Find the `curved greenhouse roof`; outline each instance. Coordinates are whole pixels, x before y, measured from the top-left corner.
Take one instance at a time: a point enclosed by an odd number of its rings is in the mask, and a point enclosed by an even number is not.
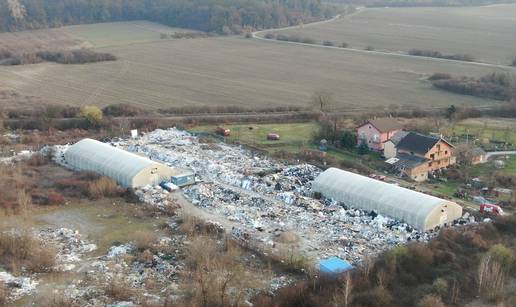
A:
[[[462,207],[455,203],[432,196],[373,179],[357,174],[334,168],[330,168],[319,175],[315,180],[312,186],[312,191],[321,193],[324,196],[343,203],[352,207],[365,210],[375,210],[379,213],[405,222],[421,230],[428,230],[445,224],[449,224],[454,220],[462,216]]]
[[[123,186],[132,188],[141,187],[147,185],[155,185],[164,180],[170,180],[173,174],[173,170],[169,167],[146,158],[92,139],[83,139],[70,147],[64,154],[66,162],[75,170],[84,171],[92,171],[109,177],[113,179]]]

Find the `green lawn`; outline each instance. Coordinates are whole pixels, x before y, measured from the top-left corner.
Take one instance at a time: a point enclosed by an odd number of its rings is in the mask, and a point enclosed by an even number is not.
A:
[[[231,130],[231,134],[228,140],[233,141],[237,141],[271,152],[282,150],[290,152],[298,152],[303,149],[311,147],[311,140],[314,134],[320,129],[318,124],[314,122],[306,123],[265,124],[246,124],[222,125]],[[189,131],[196,132],[203,132],[214,133],[217,125],[206,125],[195,127]],[[266,138],[268,133],[275,133],[280,135],[280,140],[276,141],[271,141]]]
[[[231,130],[231,134],[228,140],[233,141],[237,141],[266,151],[271,154],[281,151],[286,151],[292,153],[298,153],[306,149],[318,150],[318,146],[312,142],[313,136],[320,128],[319,124],[314,122],[306,123],[265,124],[248,124],[222,125]],[[349,167],[354,164],[357,166],[362,165],[372,170],[381,170],[384,163],[378,154],[372,152],[366,155],[362,156],[355,152],[330,146],[327,152],[327,156],[342,161],[350,162]],[[190,131],[195,132],[203,132],[214,133],[217,125],[205,125],[192,128]],[[266,139],[267,133],[277,133],[282,138],[278,141],[270,141]]]
[[[453,135],[460,136],[462,141],[465,141],[464,137],[466,134],[470,135],[469,142],[473,142],[475,139],[479,139],[478,145],[480,145],[484,138],[492,142],[507,142],[512,144],[516,144],[516,128],[509,126],[503,127],[499,127],[479,124],[463,123],[459,123],[451,128],[451,132]],[[491,147],[487,144],[483,144],[489,147]]]
[[[442,182],[434,184],[432,184],[432,189],[437,192],[448,196],[453,197],[460,183],[449,181],[447,182]]]
[[[509,175],[512,174],[516,174],[516,156],[512,155],[513,156],[509,156],[509,159],[505,160],[505,167],[502,169],[497,169],[493,166],[493,162],[490,161],[490,162],[483,164],[476,165],[471,167],[471,174],[476,177],[479,176],[484,176],[489,174],[493,172],[500,172],[500,173]]]

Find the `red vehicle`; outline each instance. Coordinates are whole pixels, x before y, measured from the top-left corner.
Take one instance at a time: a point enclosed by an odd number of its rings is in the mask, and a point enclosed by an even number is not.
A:
[[[267,140],[280,140],[280,135],[278,134],[273,133],[269,133],[267,136]]]
[[[222,127],[217,127],[215,132],[220,135],[225,136],[225,137],[230,136],[230,129],[229,129]]]
[[[480,205],[480,213],[487,215],[492,215],[496,216],[497,215],[503,215],[503,211],[501,207],[494,204],[484,203]]]

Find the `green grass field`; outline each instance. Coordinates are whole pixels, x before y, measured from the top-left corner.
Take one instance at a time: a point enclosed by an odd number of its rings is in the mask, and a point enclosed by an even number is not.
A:
[[[479,118],[477,119],[470,119],[461,121],[456,124],[451,126],[448,134],[459,135],[464,142],[464,135],[470,135],[469,142],[475,142],[476,144],[484,146],[491,149],[494,145],[487,143],[483,143],[484,141],[495,142],[506,142],[516,145],[516,120],[506,119],[484,118]]]
[[[282,150],[290,152],[298,152],[303,149],[310,148],[312,136],[319,130],[319,124],[310,122],[308,123],[269,124],[253,124],[231,125],[224,125],[224,127],[231,130],[231,135],[227,138],[231,141],[237,141],[271,152]],[[203,132],[214,133],[217,126],[211,125],[193,127],[192,132]],[[266,138],[268,133],[275,133],[280,135],[280,140],[276,141],[267,140]]]
[[[439,51],[447,54],[460,53],[473,55],[479,61],[506,65],[510,64],[516,55],[516,40],[508,38],[516,36],[516,4],[474,7],[449,7],[381,8],[363,9],[354,14],[342,18],[334,22],[313,26],[305,26],[278,32],[284,34],[312,38],[319,42],[327,40],[339,45],[344,42],[348,43],[350,48],[363,49],[368,46],[372,46],[376,50],[405,53],[411,49],[423,49]]]
[[[310,107],[313,94],[321,90],[329,92],[335,97],[335,109],[346,111],[388,110],[395,106],[421,108],[454,105],[480,105],[493,103],[492,101],[448,93],[434,89],[426,78],[437,71],[463,75],[480,76],[494,70],[460,63],[445,63],[422,59],[400,58],[383,55],[358,53],[347,50],[332,50],[303,46],[295,46],[235,37],[224,37],[189,39],[159,39],[160,33],[176,30],[151,23],[131,22],[75,26],[48,30],[65,32],[67,37],[86,45],[97,46],[99,51],[110,52],[118,57],[119,61],[80,65],[63,65],[46,63],[11,67],[0,66],[0,90],[11,90],[23,96],[35,97],[27,102],[14,99],[2,101],[4,107],[30,107],[44,103],[71,105],[95,105],[104,106],[116,103],[126,103],[153,110],[161,108],[184,106],[238,106],[250,108],[263,108],[288,105]]]
[[[512,155],[507,159],[502,159],[505,163],[505,167],[501,169],[497,169],[494,167],[492,162],[490,162],[483,164],[476,165],[471,167],[472,176],[486,176],[491,174],[495,172],[508,175],[516,175],[516,156]]]

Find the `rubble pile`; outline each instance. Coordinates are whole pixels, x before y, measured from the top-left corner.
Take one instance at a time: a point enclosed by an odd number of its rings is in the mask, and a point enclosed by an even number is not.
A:
[[[106,288],[114,281],[128,286],[133,292],[134,297],[130,297],[132,302],[139,303],[143,296],[146,302],[154,300],[156,304],[163,303],[163,298],[170,292],[177,292],[179,280],[179,274],[184,266],[182,259],[178,258],[179,251],[172,249],[172,253],[156,252],[145,251],[141,257],[132,242],[113,246],[103,255],[83,262],[81,268],[76,271],[85,275],[80,279],[75,279],[63,288],[59,289],[65,297],[75,305],[80,306],[107,306],[111,304],[117,305],[122,302],[117,302],[106,294]],[[172,237],[162,237],[157,244],[156,248],[162,247],[166,249],[172,246],[179,248],[184,244],[185,239],[183,235],[177,235]],[[140,305],[131,303],[131,306]]]
[[[16,300],[23,296],[33,293],[39,283],[28,277],[16,277],[6,272],[0,272],[0,282],[5,284],[9,293],[7,298],[12,301]]]
[[[141,202],[154,206],[161,210],[164,210],[177,207],[177,205],[171,197],[169,192],[159,186],[147,186],[136,190],[135,194]]]
[[[0,163],[5,164],[11,164],[16,163],[30,159],[35,152],[27,150],[22,150],[19,152],[12,155],[14,156],[8,157],[0,157]]]
[[[61,271],[68,271],[75,268],[75,263],[79,262],[83,255],[91,252],[97,249],[96,244],[91,243],[88,241],[83,239],[78,231],[65,228],[44,228],[46,229],[39,230],[36,235],[42,242],[56,247],[57,251],[56,259],[57,265],[56,270]]]

